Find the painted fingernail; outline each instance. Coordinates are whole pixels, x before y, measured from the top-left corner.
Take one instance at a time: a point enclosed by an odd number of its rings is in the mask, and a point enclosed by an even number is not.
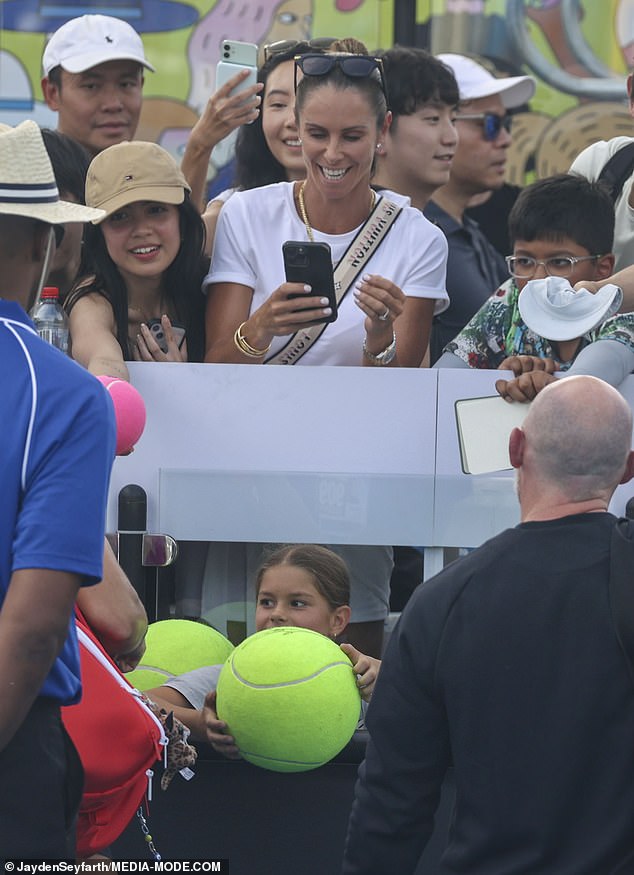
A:
[[[321,298],[320,300],[320,304],[323,305],[327,305],[329,302],[328,298]]]
[[[331,315],[332,311],[333,310],[329,307],[325,308],[322,311],[324,315]]]
[[[311,292],[312,290],[312,286],[307,284],[306,283],[303,287],[304,291],[307,292]]]

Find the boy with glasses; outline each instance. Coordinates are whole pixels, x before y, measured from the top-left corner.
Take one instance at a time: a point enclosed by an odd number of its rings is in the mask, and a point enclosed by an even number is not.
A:
[[[441,54],[436,57],[452,70],[458,83],[461,103],[456,119],[459,140],[453,157],[448,183],[436,190],[425,210],[425,215],[442,229],[449,243],[447,287],[451,303],[447,310],[435,317],[430,344],[430,361],[435,363],[447,343],[454,338],[495,288],[503,282],[508,275],[504,259],[491,244],[473,219],[464,213],[475,196],[501,188],[504,182],[508,148],[511,143],[511,116],[508,112],[528,102],[534,93],[536,83],[528,76],[496,78],[472,58],[454,54]]]
[[[612,251],[614,227],[614,210],[609,194],[603,185],[573,174],[560,174],[534,182],[520,194],[509,216],[509,229],[514,253],[506,259],[511,277],[486,301],[454,340],[449,343],[435,366],[511,370],[516,379],[496,381],[496,390],[508,400],[529,401],[546,385],[554,380],[554,371],[565,371],[566,375],[591,374],[617,386],[634,367],[634,313],[610,315],[613,310],[610,299],[596,303],[598,318],[588,330],[575,335],[574,327],[583,324],[575,318],[566,325],[563,321],[580,301],[569,294],[570,309],[564,313],[541,296],[544,292],[533,283],[526,293],[534,304],[529,310],[519,299],[529,281],[552,277],[567,281],[561,285],[572,286],[579,282],[603,280],[611,275],[614,263]],[[525,319],[542,305],[545,316],[528,325]],[[537,324],[544,324],[546,335],[536,332]]]

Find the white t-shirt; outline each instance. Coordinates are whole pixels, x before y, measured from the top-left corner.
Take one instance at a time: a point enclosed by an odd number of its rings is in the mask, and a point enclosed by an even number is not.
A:
[[[307,240],[306,228],[297,213],[293,197],[293,183],[282,182],[234,194],[223,207],[217,224],[211,266],[203,288],[215,283],[238,283],[254,289],[250,313],[257,309],[285,280],[282,245],[287,240]],[[447,241],[442,231],[426,219],[419,210],[409,206],[409,199],[392,192],[381,193],[404,208],[378,249],[369,260],[363,272],[380,275],[392,281],[408,296],[435,299],[435,313],[442,312],[450,303],[445,288]],[[364,324],[365,315],[354,302],[352,288],[340,303],[337,321],[328,325],[317,341],[297,363],[305,365],[362,365],[361,352],[365,335]],[[314,239],[330,244],[334,264],[338,262],[358,232],[358,228],[341,235],[329,235],[314,229]],[[270,350],[274,353],[287,343],[287,338],[275,337]]]
[[[625,182],[615,204],[615,233],[613,250],[615,254],[615,272],[634,263],[634,211],[629,204],[630,191],[634,182],[634,173]],[[626,137],[615,137],[608,141],[600,141],[589,146],[580,153],[570,167],[570,172],[579,174],[592,181],[597,179],[608,160],[622,147],[632,142],[632,138]]]

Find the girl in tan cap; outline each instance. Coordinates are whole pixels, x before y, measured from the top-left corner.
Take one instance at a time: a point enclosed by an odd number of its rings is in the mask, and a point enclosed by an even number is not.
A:
[[[105,211],[105,216],[86,227],[85,245],[93,273],[79,280],[67,299],[73,357],[93,373],[129,378],[125,361],[202,361],[204,349],[204,300],[200,289],[206,266],[203,256],[204,224],[190,200],[190,188],[174,159],[161,147],[152,143],[137,141],[118,144],[103,150],[90,164],[86,184],[86,202]]]

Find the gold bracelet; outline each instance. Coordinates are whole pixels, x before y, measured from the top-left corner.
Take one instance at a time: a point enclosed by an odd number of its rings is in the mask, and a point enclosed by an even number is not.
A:
[[[234,337],[234,343],[238,350],[248,357],[257,358],[264,356],[269,352],[271,345],[270,343],[265,349],[257,349],[251,346],[242,334],[242,330],[247,322],[243,322],[236,330]]]

